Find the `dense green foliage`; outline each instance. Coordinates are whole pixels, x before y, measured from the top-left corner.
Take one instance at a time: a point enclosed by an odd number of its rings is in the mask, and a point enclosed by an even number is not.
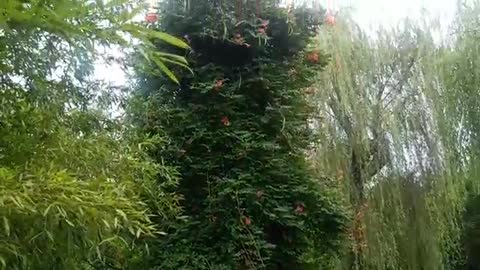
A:
[[[314,174],[306,159],[306,152],[315,138],[315,132],[306,125],[312,109],[305,96],[306,87],[310,86],[316,70],[322,68],[326,59],[315,50],[318,59],[309,63],[306,59],[306,46],[312,36],[315,25],[321,18],[309,15],[308,10],[288,11],[262,0],[261,13],[257,18],[255,8],[246,5],[240,9],[234,3],[209,1],[191,1],[190,6],[184,7],[180,1],[166,1],[160,25],[161,29],[177,36],[187,35],[193,49],[189,57],[193,75],[186,72],[180,73],[180,87],[156,77],[147,77],[138,84],[148,104],[148,113],[138,119],[150,134],[165,134],[171,139],[167,145],[152,152],[153,156],[178,166],[181,177],[178,192],[182,195],[185,220],[172,227],[166,241],[159,241],[156,260],[159,269],[317,269],[322,265],[327,266],[329,256],[335,255],[346,219],[335,188],[329,187],[329,180]],[[234,39],[239,34],[250,46]]]
[[[143,0],[0,0],[0,269],[222,269],[469,270],[480,269],[480,187],[479,183],[480,85],[479,2],[474,0],[459,6],[458,16],[448,36],[439,37],[436,21],[405,21],[396,29],[380,29],[371,37],[343,12],[325,26],[318,0],[312,7],[281,8],[276,0],[165,0],[160,4],[160,22],[143,25],[133,20],[147,8]],[[134,85],[113,86],[94,77],[97,62],[120,64],[126,72],[135,71]],[[111,51],[124,51],[131,59]]]
[[[112,104],[123,99],[113,88],[92,78],[93,64],[100,52],[97,48],[126,47],[133,46],[132,40],[126,38],[128,34],[162,37],[168,41],[179,42],[173,38],[128,22],[135,14],[135,4],[118,1],[106,4],[83,1],[23,1],[9,0],[0,2],[0,247],[0,269],[90,269],[98,267],[127,267],[141,261],[142,253],[146,252],[144,239],[154,236],[161,228],[161,222],[152,223],[151,216],[160,216],[164,219],[176,213],[176,197],[154,183],[157,178],[165,179],[166,185],[176,185],[176,172],[170,168],[153,162],[144,154],[154,138],[145,141],[144,135],[106,114]],[[153,54],[148,45],[136,45],[144,51]]]

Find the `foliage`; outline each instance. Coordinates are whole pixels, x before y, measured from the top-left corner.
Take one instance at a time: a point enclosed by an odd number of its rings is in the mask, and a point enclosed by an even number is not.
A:
[[[146,241],[162,229],[162,222],[176,213],[176,197],[164,190],[176,183],[176,172],[171,168],[151,161],[144,152],[151,144],[163,143],[156,138],[146,139],[141,133],[108,115],[112,105],[123,101],[124,89],[116,89],[92,78],[93,64],[100,55],[101,49],[117,46],[121,48],[135,47],[149,57],[157,54],[147,42],[151,35],[168,43],[187,47],[177,39],[133,23],[131,19],[139,12],[137,3],[130,1],[112,1],[105,4],[101,1],[29,1],[9,0],[0,2],[0,112],[0,267],[6,269],[90,269],[98,267],[126,267],[130,264],[141,263]],[[164,179],[164,187],[153,183],[156,178]],[[139,38],[144,43],[135,43],[128,35]],[[154,61],[161,63],[162,59],[157,57]],[[156,220],[155,225],[151,220],[153,215]]]
[[[317,147],[317,167],[343,183],[355,213],[351,227],[348,255],[336,265],[340,269],[465,269],[466,261],[464,251],[468,246],[462,246],[465,236],[462,222],[467,196],[467,186],[471,186],[473,195],[478,191],[476,177],[475,131],[477,127],[474,115],[478,112],[474,97],[477,91],[475,56],[477,52],[473,28],[477,27],[474,22],[478,15],[476,6],[466,6],[459,13],[458,29],[453,42],[435,43],[433,37],[437,28],[434,22],[419,22],[405,21],[399,28],[390,30],[380,29],[373,38],[369,37],[344,14],[332,31],[320,32],[319,47],[332,54],[332,63],[319,76],[315,98],[318,108],[318,126],[323,137]]]
[[[0,0],[0,167],[0,269],[246,269],[303,269],[454,270],[478,268],[479,217],[479,83],[478,2],[461,5],[451,39],[435,42],[436,23],[406,21],[396,29],[380,29],[372,39],[343,13],[334,25],[320,26],[322,9],[278,8],[278,1],[168,0],[161,4],[161,23],[144,26],[133,21],[144,7],[142,0],[82,1],[78,0]],[[134,67],[138,74],[137,95],[131,97],[128,87],[113,87],[92,77],[96,60],[120,63],[126,71]],[[109,53],[116,48],[135,56],[129,60]],[[122,118],[113,118],[119,107],[126,109]],[[186,42],[165,33],[184,37]],[[352,208],[350,223],[347,208]]]
[[[469,196],[468,200],[467,200],[465,213],[463,221],[464,221],[464,232],[462,236],[464,245],[464,249],[467,259],[466,263],[469,269],[478,269],[480,264],[479,259],[478,253],[480,249],[479,243],[480,235],[479,236],[480,228],[480,215],[478,211],[480,204],[480,196],[478,194]]]
[[[463,256],[468,259],[461,264],[467,264],[468,269],[475,269],[479,267],[476,261],[476,244],[479,240],[476,230],[477,223],[476,219],[477,213],[473,209],[478,202],[477,199],[480,193],[478,178],[479,173],[478,152],[478,99],[479,67],[478,56],[480,47],[477,41],[479,37],[478,31],[480,24],[478,17],[480,10],[480,4],[477,0],[471,3],[467,2],[460,6],[459,19],[454,28],[455,38],[452,42],[452,49],[444,52],[442,65],[438,72],[441,76],[442,87],[434,93],[440,98],[445,107],[443,110],[447,116],[439,110],[438,114],[442,122],[449,145],[449,153],[453,160],[452,165],[462,177],[456,181],[463,185],[460,190],[461,197],[459,201],[461,209],[460,215],[463,219],[459,221],[458,232],[462,237],[460,250],[464,252]]]
[[[403,117],[408,121],[416,116],[403,106],[407,103],[416,109],[422,108],[409,99],[416,93],[416,89],[409,88],[411,77],[417,61],[421,31],[413,26],[398,32],[379,31],[376,41],[370,38],[348,18],[348,14],[344,14],[335,27],[321,32],[318,46],[332,55],[332,62],[327,69],[318,76],[317,90],[314,98],[318,107],[318,119],[316,123],[323,137],[317,146],[318,158],[318,165],[330,175],[342,180],[355,213],[351,226],[350,237],[352,241],[351,253],[346,268],[353,269],[372,268],[371,262],[380,254],[389,253],[391,241],[378,238],[379,249],[371,252],[375,245],[370,248],[369,242],[378,240],[370,238],[369,231],[379,237],[379,227],[391,230],[384,224],[369,223],[369,213],[374,210],[372,204],[376,200],[369,195],[377,192],[370,187],[380,185],[390,177],[397,179],[396,175],[403,174],[406,167],[398,168],[404,165],[403,149],[405,145],[411,145],[413,136],[405,141],[401,133],[402,122],[397,117]],[[388,260],[394,263],[397,253],[385,255]],[[402,191],[396,190],[400,197]],[[386,204],[388,199],[382,199]],[[375,220],[371,222],[384,222]]]
[[[327,262],[326,258],[335,254],[346,219],[339,197],[326,178],[316,179],[306,159],[307,151],[315,137],[314,131],[306,124],[312,109],[306,98],[306,88],[312,84],[313,67],[323,68],[327,58],[313,48],[304,50],[310,39],[315,18],[299,10],[288,12],[264,0],[258,8],[225,1],[186,1],[191,5],[183,6],[184,1],[165,1],[160,30],[188,38],[194,51],[188,54],[194,75],[179,71],[180,87],[149,74],[142,74],[138,88],[145,101],[148,113],[136,116],[138,123],[150,134],[165,134],[171,139],[167,145],[152,151],[152,156],[178,166],[181,176],[178,192],[183,196],[184,219],[171,227],[168,236],[158,243],[156,255],[158,269],[317,269]],[[305,59],[309,53],[316,54],[316,58]]]

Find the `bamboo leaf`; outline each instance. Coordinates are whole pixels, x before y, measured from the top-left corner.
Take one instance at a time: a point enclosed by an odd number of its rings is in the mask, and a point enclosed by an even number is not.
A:
[[[50,211],[51,207],[55,205],[53,204],[51,204],[44,210],[43,215],[43,216],[47,216],[49,211]]]
[[[70,220],[66,219],[65,218],[65,222],[70,225],[70,226],[75,227],[75,226]]]
[[[10,200],[17,206],[20,208],[25,208],[25,207],[22,203],[21,199],[19,197],[15,196],[10,196]]]
[[[121,215],[124,220],[127,221],[128,221],[127,214],[126,216],[125,212],[120,209],[116,209],[116,212]]]
[[[97,258],[100,260],[102,260],[102,257],[101,252],[99,246],[96,246],[95,250],[97,255]]]
[[[186,65],[188,65],[188,63],[185,57],[184,57],[177,55],[169,53],[161,52],[155,52],[154,55],[157,55],[163,58],[164,57],[173,58],[173,59]]]
[[[54,242],[54,238],[52,233],[51,232],[47,230],[46,232],[47,236],[48,237],[50,241]]]
[[[119,237],[116,236],[112,237],[105,239],[98,244],[100,246],[104,244],[104,243],[111,242],[118,238]]]
[[[4,257],[0,255],[0,263],[2,266],[2,268],[6,268],[7,266],[7,265],[6,261]]]
[[[166,33],[155,31],[151,31],[147,34],[149,34],[149,36],[159,39],[167,43],[180,48],[186,49],[190,48],[190,46],[182,40],[178,38],[173,36]]]
[[[44,231],[40,232],[34,235],[29,241],[31,243],[32,242],[37,238],[45,232],[42,232]]]
[[[9,220],[5,217],[3,217],[3,225],[4,223],[5,234],[7,237],[10,236],[10,229]]]
[[[160,59],[164,62],[166,62],[174,64],[182,67],[186,69],[192,74],[194,73],[192,69],[191,69],[186,65],[182,63],[175,61],[165,58]]]
[[[177,84],[179,84],[179,82],[175,75],[171,72],[171,71],[160,59],[156,58],[153,59],[153,60],[157,65],[163,73],[164,73],[173,81]]]
[[[150,63],[151,63],[151,59],[150,58],[143,48],[140,47],[138,51],[139,51],[142,56]]]
[[[102,219],[102,221],[109,230],[111,227],[109,223],[104,219]]]

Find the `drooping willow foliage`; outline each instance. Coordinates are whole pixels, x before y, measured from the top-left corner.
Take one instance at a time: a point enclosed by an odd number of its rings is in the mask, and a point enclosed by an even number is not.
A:
[[[397,29],[379,31],[373,40],[344,15],[336,26],[320,33],[317,46],[331,54],[331,62],[326,71],[319,75],[315,97],[318,107],[318,119],[313,123],[322,131],[323,137],[317,147],[317,167],[340,180],[355,212],[350,232],[351,243],[347,245],[345,260],[338,263],[338,269],[465,269],[475,255],[475,219],[467,218],[468,224],[464,221],[467,193],[476,194],[478,165],[476,149],[478,122],[478,38],[478,5],[467,5],[460,10],[455,26],[454,39],[440,44],[434,41],[435,24],[406,21]]]

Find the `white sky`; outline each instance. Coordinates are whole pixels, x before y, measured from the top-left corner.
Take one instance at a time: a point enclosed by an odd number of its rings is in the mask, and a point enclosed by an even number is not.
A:
[[[456,4],[457,0],[320,0],[323,6],[328,6],[337,10],[340,8],[349,8],[356,22],[363,28],[368,31],[373,30],[379,26],[390,27],[394,27],[403,19],[407,17],[415,19],[422,18],[422,9],[426,11],[429,18],[440,18],[442,25],[443,34],[448,31],[448,27],[454,18],[456,9]],[[123,85],[127,82],[125,75],[119,67],[114,65],[108,67],[99,63],[96,67],[96,77],[118,85]]]
[[[362,27],[366,28],[375,27],[379,25],[388,26],[394,26],[402,19],[408,17],[417,19],[421,17],[421,11],[422,9],[426,10],[429,17],[441,18],[444,26],[450,24],[455,15],[456,5],[456,0],[329,0],[338,2],[337,6],[345,7],[349,6],[353,8],[352,12],[354,18]]]

